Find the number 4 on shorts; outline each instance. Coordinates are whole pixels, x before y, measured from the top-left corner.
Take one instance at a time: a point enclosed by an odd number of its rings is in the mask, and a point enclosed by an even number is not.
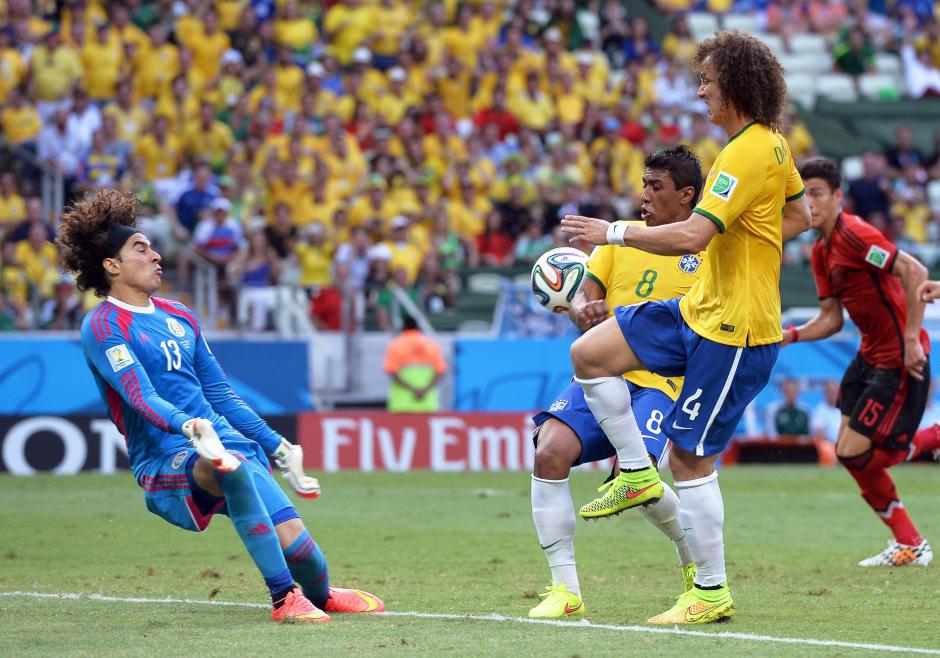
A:
[[[694,406],[692,403],[702,395],[704,389],[698,388],[695,392],[686,399],[682,406],[682,411],[688,414],[691,421],[694,421],[699,414],[699,410],[701,406],[701,403],[695,402]]]

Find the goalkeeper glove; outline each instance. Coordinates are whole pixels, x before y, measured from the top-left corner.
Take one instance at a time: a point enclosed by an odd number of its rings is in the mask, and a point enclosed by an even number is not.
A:
[[[282,475],[299,495],[306,498],[315,499],[320,496],[320,485],[317,479],[306,475],[303,469],[303,452],[301,446],[293,444],[282,438],[281,443],[272,455],[276,465],[281,471]]]
[[[240,464],[238,459],[224,448],[211,422],[201,418],[194,418],[185,422],[182,428],[183,434],[187,437],[199,456],[210,462],[216,470],[225,473],[236,471]]]

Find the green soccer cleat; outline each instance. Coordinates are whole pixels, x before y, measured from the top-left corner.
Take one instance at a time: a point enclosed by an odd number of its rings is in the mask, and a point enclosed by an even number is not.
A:
[[[621,472],[617,477],[598,488],[598,492],[606,491],[603,496],[587,504],[580,508],[579,514],[583,519],[599,518],[618,514],[625,510],[635,507],[647,505],[658,501],[664,494],[664,489],[658,472],[653,466],[641,470],[630,472]]]
[[[703,590],[693,587],[678,597],[676,604],[669,610],[648,619],[646,623],[659,625],[700,624],[724,621],[731,618],[734,614],[734,606],[727,583],[723,583],[719,590]]]
[[[691,590],[694,586],[694,580],[696,573],[696,563],[689,563],[681,568],[686,592]]]
[[[543,600],[529,611],[528,615],[530,618],[547,619],[578,618],[584,616],[585,612],[583,601],[580,595],[569,592],[564,582],[547,587],[545,592],[539,595]]]

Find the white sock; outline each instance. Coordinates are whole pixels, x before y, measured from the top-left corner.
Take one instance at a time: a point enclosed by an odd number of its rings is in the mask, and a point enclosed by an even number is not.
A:
[[[531,496],[532,514],[541,547],[545,553],[552,575],[553,584],[564,583],[569,591],[578,594],[580,590],[575,561],[573,543],[576,521],[568,479],[560,480],[546,480],[532,475]]]
[[[582,379],[575,377],[575,381],[582,386],[587,404],[611,443],[617,451],[618,461],[622,470],[636,470],[646,468],[651,465],[645,445],[632,410],[630,393],[626,381],[621,377],[604,377],[589,379]]]
[[[680,521],[680,501],[675,492],[664,482],[664,496],[657,502],[640,508],[641,514],[654,526],[675,543],[681,567],[693,561],[687,534]]]
[[[686,513],[691,521],[693,532],[691,537],[692,553],[697,566],[695,581],[698,586],[708,587],[720,585],[727,580],[725,567],[723,537],[723,525],[724,515],[723,502],[718,481],[718,474],[715,472],[705,477],[693,480],[674,482],[681,501],[681,507]]]
[[[685,536],[685,547],[688,552],[685,554],[680,553],[678,545],[677,546],[677,553],[681,566],[685,566],[690,562],[694,562],[693,552],[693,521],[687,509],[680,502],[679,511],[679,521]]]

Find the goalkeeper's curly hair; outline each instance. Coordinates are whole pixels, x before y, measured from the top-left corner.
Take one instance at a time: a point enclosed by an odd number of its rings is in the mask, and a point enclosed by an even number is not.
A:
[[[782,130],[784,114],[787,102],[787,89],[783,68],[768,46],[754,37],[736,30],[718,32],[712,37],[700,43],[693,59],[693,67],[699,72],[707,58],[715,69],[718,85],[725,100],[730,101],[741,114],[778,132]]]
[[[75,275],[78,289],[82,291],[91,289],[100,297],[107,295],[111,286],[110,278],[103,266],[102,261],[111,255],[104,252],[110,226],[117,224],[134,227],[140,214],[139,201],[132,193],[114,189],[99,189],[89,194],[65,210],[61,217],[56,241],[60,251],[60,261],[65,270]]]

